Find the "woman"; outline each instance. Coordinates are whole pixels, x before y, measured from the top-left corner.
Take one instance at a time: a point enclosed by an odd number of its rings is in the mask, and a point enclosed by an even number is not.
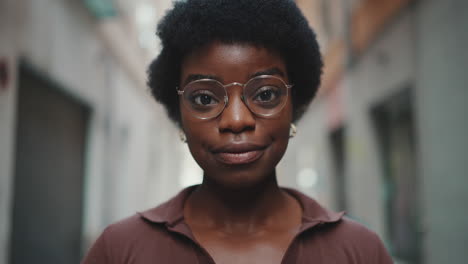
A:
[[[159,25],[158,34],[162,41],[163,50],[149,68],[149,85],[155,98],[166,107],[169,117],[180,126],[192,155],[204,172],[202,185],[188,188],[163,205],[138,214],[108,227],[96,242],[83,263],[310,263],[393,263],[375,233],[344,217],[342,213],[334,213],[323,208],[313,200],[294,190],[279,188],[274,169],[285,153],[290,138],[295,132],[294,122],[300,118],[319,86],[322,63],[315,35],[294,2],[289,0],[189,0],[176,3]]]

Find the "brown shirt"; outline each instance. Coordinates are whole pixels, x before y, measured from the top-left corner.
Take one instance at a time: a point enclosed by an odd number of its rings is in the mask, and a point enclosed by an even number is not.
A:
[[[196,240],[184,219],[183,210],[185,201],[194,187],[189,187],[167,202],[155,208],[137,214],[107,227],[89,251],[82,264],[173,264],[184,263],[214,264],[213,260],[207,252]],[[282,264],[322,263],[327,264],[337,263],[372,264],[389,264],[393,262],[377,235],[361,225],[343,216],[344,213],[337,213],[326,210],[314,200],[297,191],[290,189],[284,189],[290,194],[297,199],[303,208],[302,223],[300,230],[285,253]]]

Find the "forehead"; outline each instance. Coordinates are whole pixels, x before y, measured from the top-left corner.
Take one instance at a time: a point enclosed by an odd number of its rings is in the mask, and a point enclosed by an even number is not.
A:
[[[218,42],[213,42],[195,50],[184,58],[181,69],[181,81],[190,74],[200,74],[214,76],[224,82],[240,81],[244,81],[257,72],[272,68],[278,68],[286,77],[286,67],[284,61],[278,53],[270,49],[263,47],[250,44],[238,44],[240,43],[229,44]]]

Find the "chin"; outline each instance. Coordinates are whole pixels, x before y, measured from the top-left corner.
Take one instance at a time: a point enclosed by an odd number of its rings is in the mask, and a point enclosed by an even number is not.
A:
[[[253,170],[243,170],[237,167],[235,171],[231,168],[220,173],[211,174],[207,171],[204,176],[204,181],[208,181],[213,183],[225,189],[236,190],[242,190],[249,189],[266,184],[271,181],[276,181],[275,170],[274,168],[267,173],[264,172],[267,170],[262,170],[261,172]],[[213,177],[209,175],[217,175]]]

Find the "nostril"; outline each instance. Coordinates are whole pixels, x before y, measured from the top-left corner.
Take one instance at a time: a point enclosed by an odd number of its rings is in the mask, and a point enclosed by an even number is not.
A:
[[[219,131],[222,133],[228,133],[239,134],[244,132],[251,131],[255,130],[255,125],[247,125],[236,123],[238,124],[232,124],[232,123],[228,126],[221,126],[219,127]]]
[[[237,100],[231,100],[222,113],[221,113],[219,121],[219,131],[224,132],[239,133],[250,130],[254,130],[256,121],[252,113],[243,101],[238,98]]]

